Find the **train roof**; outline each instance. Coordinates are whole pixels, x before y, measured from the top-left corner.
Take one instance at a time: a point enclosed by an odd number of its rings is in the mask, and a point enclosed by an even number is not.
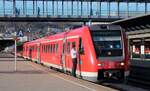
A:
[[[78,31],[83,29],[81,28],[86,28],[84,27],[89,28],[90,28],[90,31],[107,30],[113,30],[120,29],[122,28],[118,25],[106,24],[96,24],[94,25],[88,26],[86,25],[81,27],[81,26],[76,27],[72,27],[72,28],[67,30],[67,31],[59,33],[52,35],[46,36],[42,38],[37,39],[26,43],[27,44],[31,44],[31,45],[35,43],[41,43],[43,41],[49,41],[50,39],[63,38],[64,38],[64,37],[67,33],[67,35],[76,34],[80,34],[78,33],[82,31]]]
[[[105,30],[118,30],[119,29],[120,31],[121,27],[118,25],[108,24],[97,24],[89,26],[91,32],[92,31]]]

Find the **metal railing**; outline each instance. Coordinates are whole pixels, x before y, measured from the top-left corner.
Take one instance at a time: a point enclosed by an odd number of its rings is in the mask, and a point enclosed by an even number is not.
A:
[[[17,17],[15,16],[20,17],[38,17],[36,16],[41,17],[59,17],[57,18],[62,17],[67,17],[65,18],[69,17],[67,18],[71,17],[69,18],[74,17],[97,17],[112,18],[116,18],[121,17],[125,18],[133,16],[141,15],[146,13],[150,13],[150,11],[145,12],[143,11],[128,11],[130,12],[124,11],[118,11],[120,12],[114,11],[109,11],[105,10],[97,11],[92,11],[95,12],[91,14],[90,12],[86,11],[81,13],[81,10],[80,12],[76,10],[75,12],[75,9],[72,13],[72,11],[63,11],[65,12],[59,11],[55,12],[51,11],[50,13],[50,11],[46,12],[39,12],[41,13],[35,12],[33,14],[33,9],[26,10],[25,14],[21,9],[20,11],[15,13],[16,14],[13,14],[13,10],[5,10],[5,13],[1,8],[0,10],[0,17],[13,17],[13,16]]]

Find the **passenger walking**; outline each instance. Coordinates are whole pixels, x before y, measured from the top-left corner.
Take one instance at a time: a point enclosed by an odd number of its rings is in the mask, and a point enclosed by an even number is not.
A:
[[[40,15],[40,7],[38,7],[38,13],[37,11],[39,17]]]
[[[72,68],[72,74],[75,78],[76,77],[76,73],[77,63],[77,52],[75,48],[75,44],[73,44],[72,47],[71,52],[72,64],[73,65]]]

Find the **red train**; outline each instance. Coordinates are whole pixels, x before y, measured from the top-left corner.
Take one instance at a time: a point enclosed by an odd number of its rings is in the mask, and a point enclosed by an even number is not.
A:
[[[24,58],[27,58],[42,64],[62,70],[65,72],[71,72],[72,66],[72,62],[70,52],[72,45],[75,44],[78,51],[78,58],[77,69],[76,74],[84,79],[96,82],[102,79],[106,78],[115,77],[120,78],[118,79],[124,78],[124,73],[125,71],[128,67],[128,63],[129,59],[127,43],[126,37],[124,31],[119,27],[121,26],[113,25],[92,25],[90,26],[84,26],[61,33],[50,36],[45,37],[29,42],[25,43],[23,47],[23,54]]]

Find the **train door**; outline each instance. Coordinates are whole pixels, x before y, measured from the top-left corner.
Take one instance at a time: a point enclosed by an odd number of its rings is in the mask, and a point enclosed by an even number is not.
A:
[[[68,36],[67,40],[66,44],[67,42],[66,47],[66,53],[65,51],[66,55],[65,53],[66,57],[65,55],[66,58],[65,63],[66,61],[66,66],[68,69],[69,67],[68,72],[70,68],[71,72],[72,70],[73,65],[70,50],[71,52],[72,46],[72,45],[76,45],[75,46],[77,53],[77,65],[76,74],[77,74],[81,77],[82,77],[81,72],[81,66],[80,59],[80,55],[78,55],[79,48],[80,49],[82,48],[79,46],[83,45],[81,44],[82,42],[80,38],[78,37],[80,36],[74,36],[69,38]]]
[[[82,77],[82,73],[81,75],[82,71],[82,65],[83,61],[85,58],[84,53],[84,49],[82,41],[82,38],[79,38],[79,44],[78,53],[79,53],[78,60],[78,65],[79,73],[80,77]]]
[[[40,44],[41,43],[37,44],[37,62],[40,63]]]
[[[62,54],[61,61],[62,69],[65,73],[66,72],[66,68],[65,57],[65,48],[66,42],[66,38],[63,39],[62,48]]]
[[[29,59],[32,60],[32,48],[29,48]]]

